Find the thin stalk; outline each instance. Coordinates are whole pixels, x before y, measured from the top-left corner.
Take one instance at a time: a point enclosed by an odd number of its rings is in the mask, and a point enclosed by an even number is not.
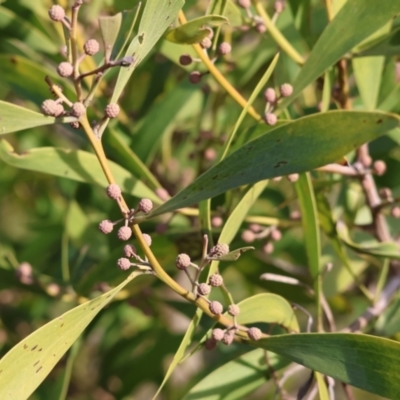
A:
[[[268,31],[271,35],[271,36],[276,42],[283,51],[298,64],[303,65],[305,62],[304,58],[298,53],[282,34],[278,28],[275,25],[266,12],[262,3],[260,0],[253,0],[253,3],[258,13],[262,18],[266,26]]]
[[[80,6],[75,4],[72,8],[71,23],[70,37],[72,57],[72,61],[74,69],[73,76],[73,80],[78,100],[78,101],[82,102],[82,91],[81,84],[78,78],[79,76],[79,58],[77,42],[77,35],[78,17],[78,13]]]
[[[243,108],[247,105],[247,100],[241,96],[239,92],[236,90],[216,67],[205,52],[203,50],[199,44],[192,44],[193,48],[196,52],[203,63],[211,74],[233,99]],[[256,111],[253,107],[249,107],[248,112],[254,119],[258,121],[261,120],[261,117]],[[187,21],[184,13],[180,10],[178,17],[181,24],[185,24]]]

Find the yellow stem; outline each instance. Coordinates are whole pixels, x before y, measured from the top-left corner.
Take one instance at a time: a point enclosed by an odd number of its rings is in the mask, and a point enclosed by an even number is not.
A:
[[[240,95],[240,94],[229,82],[215,66],[208,56],[203,50],[199,44],[192,44],[193,47],[197,54],[208,70],[219,83],[234,100],[243,108],[247,105],[247,100]],[[256,111],[253,107],[249,107],[248,112],[254,119],[258,121],[262,118]],[[181,9],[178,17],[181,24],[185,24],[187,22],[186,18],[184,14]]]
[[[262,18],[267,28],[267,29],[271,36],[285,53],[297,63],[301,65],[304,64],[305,60],[297,51],[287,40],[273,22],[268,15],[263,6],[260,0],[253,0],[254,5],[258,13]]]
[[[139,225],[135,224],[132,227],[133,232],[140,246],[144,252],[157,277],[170,287],[175,292],[200,308],[209,316],[221,324],[227,327],[232,326],[232,321],[223,315],[216,315],[211,313],[207,301],[201,297],[196,298],[193,293],[185,289],[172,279],[166,272],[159,263],[153,252],[147,244],[144,239],[141,231]],[[90,125],[86,115],[83,115],[79,121],[94,149],[109,184],[116,182],[110,169],[100,140],[95,135]],[[248,338],[245,331],[238,331],[237,334],[244,338]],[[121,204],[127,211],[129,209],[124,199],[122,198]]]

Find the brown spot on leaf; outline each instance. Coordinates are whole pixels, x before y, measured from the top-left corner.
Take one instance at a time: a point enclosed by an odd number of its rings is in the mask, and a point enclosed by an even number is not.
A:
[[[380,119],[377,121],[377,124],[381,124],[383,121],[384,120]]]
[[[214,180],[218,178],[218,174],[213,177],[212,176],[212,180]]]
[[[38,360],[33,366],[36,366],[39,362]]]
[[[285,161],[279,161],[274,167],[274,168],[278,168],[283,165],[287,164],[287,162]]]
[[[30,350],[33,351],[39,346],[36,345]]]
[[[41,368],[40,366],[36,372],[37,373],[42,369],[42,365]]]
[[[23,348],[26,349],[28,347],[27,344],[24,344]]]

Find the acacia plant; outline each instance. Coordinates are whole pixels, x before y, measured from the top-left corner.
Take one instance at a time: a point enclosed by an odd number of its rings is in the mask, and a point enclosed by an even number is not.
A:
[[[46,0],[31,2],[20,0],[0,6],[1,58],[0,144],[2,215],[0,255],[0,399],[171,399],[316,398],[325,399],[365,397],[359,389],[392,399],[400,398],[399,290],[400,179],[398,97],[400,93],[399,52],[400,1],[352,0],[188,0],[60,1],[58,5]]]

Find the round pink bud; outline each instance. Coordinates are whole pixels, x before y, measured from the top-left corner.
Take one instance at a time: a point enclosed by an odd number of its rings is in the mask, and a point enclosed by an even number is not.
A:
[[[301,218],[301,212],[298,210],[294,210],[292,211],[291,211],[290,215],[290,219],[295,220],[297,220]]]
[[[109,103],[105,108],[104,112],[107,118],[116,118],[118,115],[120,111],[120,108],[118,104],[114,103]]]
[[[287,175],[287,179],[291,182],[292,182],[292,183],[297,181],[299,178],[299,174],[295,173],[293,174],[291,174]]]
[[[400,217],[400,207],[398,206],[396,206],[391,209],[391,216],[394,218],[399,219]]]
[[[259,340],[262,336],[262,333],[260,329],[255,327],[252,327],[248,329],[247,334],[250,339],[254,341],[255,341]]]
[[[189,267],[191,262],[191,261],[190,257],[186,254],[184,253],[182,253],[178,255],[175,262],[178,269],[183,270]]]
[[[273,241],[277,241],[281,240],[282,236],[282,234],[280,230],[275,228],[271,231],[270,236]]]
[[[211,41],[210,37],[205,37],[205,38],[201,40],[200,44],[203,49],[209,49],[212,45],[212,39]]]
[[[179,59],[179,63],[184,66],[186,66],[190,65],[193,61],[192,57],[191,56],[187,54],[182,54]]]
[[[169,195],[166,189],[162,188],[157,188],[155,191],[155,193],[161,200],[166,201],[169,199]]]
[[[120,240],[124,241],[129,240],[132,235],[132,231],[130,227],[124,226],[120,228],[119,229],[117,235]]]
[[[264,97],[266,101],[273,104],[276,101],[277,97],[275,90],[272,88],[267,88],[264,93]]]
[[[276,124],[277,122],[277,116],[275,114],[268,112],[264,114],[264,120],[268,125],[272,126]]]
[[[22,283],[28,285],[32,284],[34,282],[33,275],[33,270],[31,264],[27,262],[22,262],[17,268],[15,272],[17,277],[20,281]]]
[[[246,9],[250,7],[251,5],[251,0],[238,0],[238,2],[239,6]]]
[[[272,254],[274,250],[274,246],[272,242],[269,242],[265,244],[262,249],[264,253],[268,254]]]
[[[123,270],[128,270],[130,268],[131,264],[130,260],[127,258],[119,258],[117,262],[118,267]]]
[[[221,303],[217,301],[211,301],[209,304],[209,309],[212,314],[217,315],[221,315],[223,312],[223,307]]]
[[[58,22],[63,20],[65,16],[65,11],[61,6],[57,5],[53,5],[49,10],[48,13],[50,18],[54,21]]]
[[[217,228],[218,227],[222,226],[223,222],[223,219],[219,216],[214,216],[213,218],[212,216],[211,222],[212,226]]]
[[[64,108],[62,104],[58,103],[56,105],[55,113],[55,117],[59,117],[59,116],[63,115],[64,111]]]
[[[240,313],[240,309],[238,305],[234,304],[231,304],[228,308],[228,313],[232,316],[236,316]]]
[[[41,108],[44,114],[48,116],[56,116],[57,111],[58,109],[58,105],[55,101],[51,99],[47,99],[42,103]]]
[[[129,258],[135,256],[137,251],[135,246],[130,244],[126,244],[128,245],[125,245],[123,251],[125,256]]]
[[[199,71],[194,71],[189,74],[189,79],[190,83],[194,84],[198,84],[201,81],[202,75]]]
[[[74,70],[74,69],[73,65],[68,62],[62,62],[58,65],[57,70],[58,74],[62,77],[68,77],[72,75]]]
[[[138,205],[138,210],[143,212],[147,214],[148,213],[153,209],[153,203],[150,199],[146,198],[142,198],[144,199],[141,199]]]
[[[77,118],[79,118],[85,114],[86,110],[86,109],[83,103],[79,102],[74,102],[71,108],[71,114]]]
[[[219,328],[214,328],[212,332],[212,338],[213,338],[217,341],[221,341],[224,336],[225,332],[226,331]]]
[[[215,349],[217,345],[217,341],[215,339],[211,338],[210,338],[205,341],[205,346],[206,350],[211,350]]]
[[[285,7],[285,5],[284,1],[280,0],[277,0],[274,5],[275,12],[279,14],[282,13]]]
[[[265,24],[260,22],[255,25],[255,28],[257,32],[262,34],[266,32],[267,30],[267,28]]]
[[[293,92],[293,86],[287,83],[286,83],[280,86],[280,92],[282,97],[289,97]]]
[[[202,283],[198,285],[198,293],[201,295],[205,296],[211,293],[211,287],[205,283]]]
[[[219,274],[216,273],[216,274],[211,275],[209,278],[209,284],[214,287],[218,287],[223,285],[223,277]]]
[[[209,256],[212,257],[219,257],[225,255],[229,253],[229,245],[224,243],[218,243],[218,244],[212,247],[209,253]]]
[[[99,42],[95,39],[91,39],[87,41],[86,41],[83,48],[85,53],[88,55],[92,56],[99,52],[100,47]]]
[[[211,148],[207,148],[204,152],[204,159],[208,161],[213,161],[217,157],[217,153],[215,149]]]
[[[113,230],[114,225],[112,221],[108,220],[104,220],[100,222],[98,227],[101,232],[105,234],[108,234],[112,232]]]
[[[145,233],[143,233],[142,236],[144,241],[147,245],[148,246],[150,247],[152,243],[152,239],[151,236]]]
[[[114,183],[113,183],[109,185],[108,186],[106,190],[107,194],[110,198],[114,200],[118,200],[121,196],[121,190],[118,184]]]
[[[235,334],[234,330],[229,330],[225,332],[224,336],[221,341],[224,345],[228,345],[232,344],[234,340]]]
[[[374,173],[378,175],[379,176],[383,175],[386,171],[386,164],[384,161],[380,160],[376,160],[373,164],[373,169]]]
[[[232,49],[232,47],[230,43],[226,42],[222,42],[219,46],[218,51],[220,55],[226,55],[230,53]]]
[[[282,180],[283,177],[281,176],[277,176],[279,177],[276,177],[272,179],[274,182],[278,182]]]
[[[262,226],[256,223],[253,223],[249,225],[249,229],[255,233],[257,233],[263,230]]]
[[[252,243],[256,238],[256,236],[254,232],[250,230],[246,230],[242,233],[241,237],[244,242],[248,243]]]

